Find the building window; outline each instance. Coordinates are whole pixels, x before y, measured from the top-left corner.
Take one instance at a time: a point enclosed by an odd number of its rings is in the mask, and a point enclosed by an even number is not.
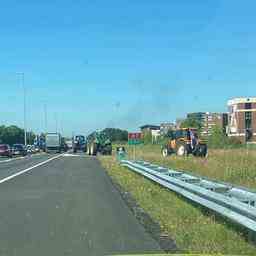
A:
[[[252,112],[245,112],[245,129],[251,129],[252,127]]]
[[[252,103],[245,103],[245,109],[251,109],[252,107]]]

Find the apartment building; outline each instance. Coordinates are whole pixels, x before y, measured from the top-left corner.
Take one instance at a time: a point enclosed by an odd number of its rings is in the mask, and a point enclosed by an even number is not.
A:
[[[228,136],[232,137],[233,136],[238,138],[241,142],[245,143],[256,143],[256,97],[250,97],[248,98],[235,98],[228,101],[228,125],[227,132]]]
[[[140,127],[142,134],[145,134],[147,132],[152,132],[152,130],[160,130],[160,126],[158,125],[151,125],[148,124],[144,125]]]
[[[187,114],[187,118],[191,118],[198,121],[201,125],[202,129],[201,130],[201,135],[206,136],[208,136],[212,134],[212,131],[213,127],[217,126],[223,129],[224,134],[225,133],[227,125],[228,125],[228,114],[226,113],[221,113],[201,112],[194,112],[196,113],[191,113]]]

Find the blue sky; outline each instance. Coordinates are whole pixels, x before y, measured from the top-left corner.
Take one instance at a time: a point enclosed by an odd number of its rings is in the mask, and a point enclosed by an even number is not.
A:
[[[92,0],[74,1],[53,0],[35,1],[30,0],[16,1],[10,0],[1,2],[0,15],[0,49],[1,123],[23,126],[23,103],[22,92],[16,72],[24,72],[27,92],[28,127],[37,132],[44,130],[44,104],[47,104],[48,130],[55,131],[57,117],[58,129],[68,136],[73,132],[86,132],[107,127],[118,127],[136,131],[140,125],[174,120],[192,111],[226,111],[226,101],[230,98],[238,96],[255,96],[256,66],[256,31],[255,1],[203,0],[140,0],[106,1]]]

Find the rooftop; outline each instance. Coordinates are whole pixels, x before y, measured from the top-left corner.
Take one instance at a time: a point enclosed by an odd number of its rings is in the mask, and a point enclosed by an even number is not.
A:
[[[140,129],[144,129],[148,128],[154,130],[159,130],[160,128],[160,126],[156,125],[151,125],[147,124],[142,126],[141,125]]]
[[[242,97],[240,98],[234,98],[228,101],[228,106],[241,103],[256,103],[256,97]]]

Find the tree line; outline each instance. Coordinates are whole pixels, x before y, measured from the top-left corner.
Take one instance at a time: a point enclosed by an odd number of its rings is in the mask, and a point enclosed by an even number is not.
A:
[[[12,145],[17,143],[20,144],[24,144],[24,129],[14,125],[6,126],[1,124],[0,129],[0,143],[3,144],[7,144]],[[128,140],[128,133],[126,130],[122,130],[117,128],[107,128],[103,130],[103,131],[112,142],[123,142]],[[36,136],[32,131],[28,131],[30,132],[27,132],[27,144],[33,144]],[[42,137],[45,134],[41,134]]]
[[[116,128],[105,128],[103,131],[109,138],[112,142],[123,142],[128,140],[128,131]]]
[[[24,129],[20,128],[19,127],[14,125],[8,126],[1,125],[0,128],[0,143],[3,144],[7,144],[12,145],[17,143],[20,144],[24,144]],[[35,134],[31,131],[30,131],[28,132],[27,133],[27,144],[33,144],[35,138]]]
[[[101,131],[101,132],[105,134],[107,138],[108,138],[112,141],[110,142],[124,142],[128,141],[128,131],[116,128],[105,128],[105,129]],[[91,133],[91,134],[86,137],[89,138],[91,136],[93,136],[94,132]]]

